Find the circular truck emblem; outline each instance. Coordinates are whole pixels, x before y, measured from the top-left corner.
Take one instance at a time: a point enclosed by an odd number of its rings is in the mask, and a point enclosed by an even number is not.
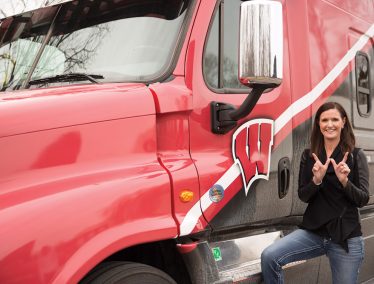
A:
[[[216,184],[211,188],[210,188],[209,192],[209,196],[211,200],[211,201],[216,203],[221,201],[223,199],[224,195],[224,190],[222,186],[218,184]]]

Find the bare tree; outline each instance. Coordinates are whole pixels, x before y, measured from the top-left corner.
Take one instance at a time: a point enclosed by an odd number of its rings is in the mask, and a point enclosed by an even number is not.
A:
[[[42,55],[34,72],[34,78],[52,76],[63,73],[76,72],[84,72],[92,59],[94,58],[98,48],[105,37],[110,31],[107,24],[100,24],[91,28],[62,35],[53,36],[49,41]],[[28,39],[24,39],[9,43],[0,48],[0,90],[3,91],[9,88],[17,88],[28,72],[37,52],[45,38],[43,35]],[[60,55],[59,60],[57,60],[58,64],[54,65],[59,53]]]
[[[223,78],[221,78],[224,87],[229,88],[242,88],[243,86],[239,83],[238,79],[237,70],[238,70],[237,65],[233,60],[226,56],[223,59],[223,65],[222,63],[223,71]],[[219,70],[218,61],[218,56],[212,53],[208,53],[204,59],[204,74],[208,83],[213,87],[218,88],[218,74]]]
[[[72,1],[70,0],[0,0],[0,19],[25,12],[43,7],[57,4],[69,1]]]

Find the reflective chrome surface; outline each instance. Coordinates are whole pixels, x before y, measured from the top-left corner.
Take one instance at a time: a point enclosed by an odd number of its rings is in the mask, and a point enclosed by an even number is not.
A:
[[[282,81],[283,57],[283,33],[282,6],[280,2],[257,0],[245,2],[241,4],[240,24],[239,55],[239,79],[241,83],[245,85],[262,84],[274,84],[279,85]]]
[[[221,254],[221,258],[216,261],[220,276],[220,279],[230,279],[236,281],[240,281],[241,279],[245,279],[250,276],[261,272],[260,260],[262,251],[268,246],[281,237],[282,233],[279,231],[268,233],[218,242],[214,242],[209,244],[212,250],[218,248]]]

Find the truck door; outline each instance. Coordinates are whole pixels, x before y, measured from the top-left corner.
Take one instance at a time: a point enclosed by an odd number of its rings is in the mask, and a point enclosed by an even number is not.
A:
[[[374,84],[374,49],[372,44],[368,50],[360,51],[356,54],[352,69],[349,87],[351,91],[352,116],[351,118],[356,137],[357,146],[364,150],[368,160],[370,172],[369,183],[370,185],[374,184],[374,176],[370,173],[374,172],[374,123],[374,115],[373,111],[374,97],[373,93],[374,93],[372,85]],[[369,187],[370,193],[370,197],[369,204],[374,203],[374,186]]]
[[[365,241],[365,254],[370,256],[374,255],[374,238],[369,229],[374,227],[373,207],[374,199],[374,117],[373,109],[374,99],[374,46],[372,42],[367,49],[356,53],[355,59],[352,63],[354,64],[353,71],[348,81],[348,86],[351,90],[352,116],[352,122],[356,137],[357,146],[363,149],[367,157],[369,168],[369,191],[370,197],[368,205],[361,209],[361,224],[363,232],[363,236]],[[360,270],[359,282],[363,282],[374,277],[373,267],[374,257],[364,259],[362,267]]]
[[[284,71],[283,84],[276,89],[263,94],[251,114],[239,121],[237,127],[225,134],[213,134],[211,127],[211,102],[216,101],[239,106],[251,90],[240,84],[237,78],[238,62],[238,45],[240,0],[230,1],[201,1],[194,27],[191,36],[186,59],[186,83],[193,91],[193,110],[190,116],[190,151],[199,175],[201,210],[187,213],[188,221],[181,223],[181,235],[193,232],[200,218],[205,218],[214,231],[233,227],[242,227],[254,222],[269,222],[289,215],[292,203],[292,191],[287,189],[291,177],[290,164],[292,157],[292,138],[290,134],[292,127],[290,123],[281,123],[278,118],[290,104],[290,88],[288,72]],[[284,53],[284,69],[288,69],[288,55]],[[287,51],[287,40],[283,50]],[[283,35],[288,36],[285,29]]]

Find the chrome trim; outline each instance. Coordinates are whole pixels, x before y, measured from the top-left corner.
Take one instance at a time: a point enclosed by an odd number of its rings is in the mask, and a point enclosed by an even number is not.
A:
[[[273,84],[278,85],[282,83],[283,61],[283,32],[282,5],[280,2],[260,0],[248,1],[241,4],[240,19],[239,59],[239,81],[245,85],[262,84]]]

